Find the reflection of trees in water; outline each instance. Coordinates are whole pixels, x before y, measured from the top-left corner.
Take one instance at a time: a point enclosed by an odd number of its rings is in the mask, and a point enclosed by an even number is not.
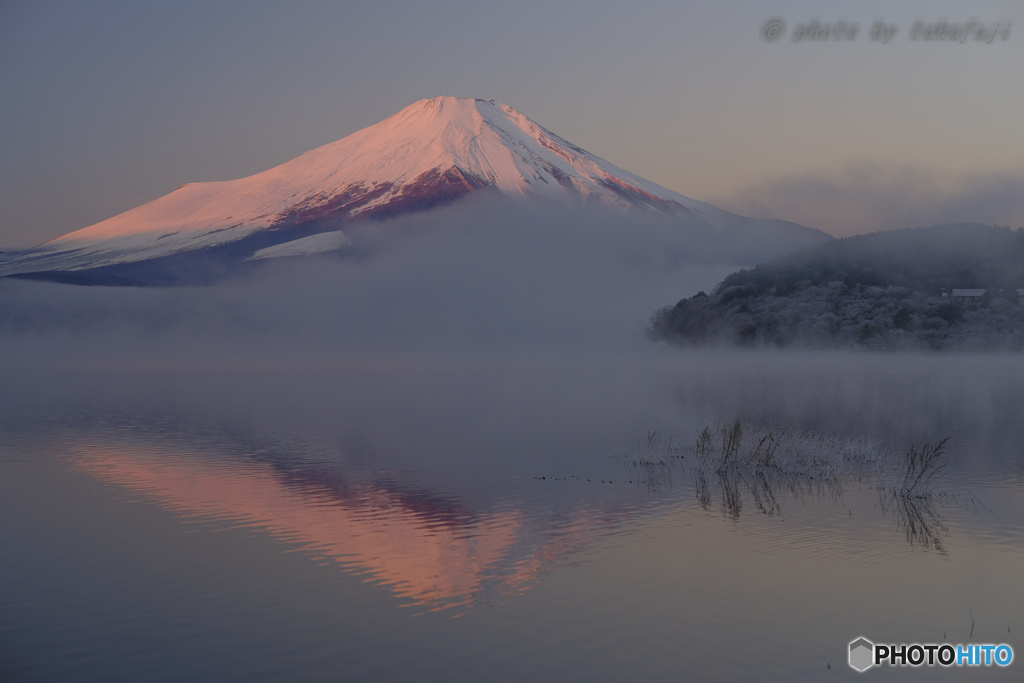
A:
[[[777,430],[761,425],[744,424],[737,420],[729,425],[704,428],[689,447],[673,439],[651,431],[634,453],[626,456],[631,470],[630,479],[651,492],[673,487],[674,480],[693,487],[697,503],[707,511],[718,505],[724,517],[739,521],[746,502],[751,502],[758,512],[767,516],[780,516],[785,498],[797,501],[841,501],[846,487],[867,477],[875,481],[882,515],[893,518],[911,545],[944,553],[942,539],[949,531],[938,510],[945,497],[932,491],[929,485],[946,463],[943,452],[948,439],[911,446],[906,452],[896,454],[867,439],[789,429]]]

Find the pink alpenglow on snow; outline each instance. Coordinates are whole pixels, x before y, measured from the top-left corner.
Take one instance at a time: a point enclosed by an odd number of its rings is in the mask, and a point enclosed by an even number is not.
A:
[[[244,242],[251,246],[238,260],[293,256],[345,248],[350,243],[344,233],[287,247],[288,243],[341,229],[364,219],[379,220],[449,204],[471,193],[489,191],[530,204],[538,200],[603,207],[620,211],[639,209],[702,224],[714,232],[751,221],[686,197],[626,171],[558,137],[513,108],[491,100],[437,97],[414,103],[385,120],[264,172],[237,180],[188,184],[161,198],[26,251],[5,253],[0,259],[0,275],[52,271],[77,271],[135,262]],[[789,224],[800,232],[821,233]]]

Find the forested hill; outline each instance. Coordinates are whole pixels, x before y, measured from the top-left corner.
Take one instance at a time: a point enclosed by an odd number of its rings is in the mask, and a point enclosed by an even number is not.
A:
[[[674,343],[722,343],[782,346],[900,348],[1024,349],[1024,306],[1018,305],[1017,289],[1024,289],[1024,230],[966,223],[861,235],[809,247],[758,266],[728,275],[709,296],[702,293],[655,312],[647,333],[652,339]],[[983,297],[967,299],[948,295],[951,289],[986,289]]]

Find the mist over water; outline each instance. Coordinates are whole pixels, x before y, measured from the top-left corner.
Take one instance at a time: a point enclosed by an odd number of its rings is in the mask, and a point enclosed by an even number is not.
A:
[[[478,206],[409,218],[352,235],[356,250],[336,256],[271,263],[252,274],[211,287],[94,289],[0,279],[0,665],[0,676],[61,680],[489,680],[500,670],[510,680],[651,680],[692,675],[705,679],[817,680],[824,673],[845,676],[845,644],[858,635],[898,641],[967,640],[973,608],[980,642],[1017,642],[1024,597],[1017,587],[1024,535],[1023,365],[1018,355],[678,350],[648,343],[642,332],[654,309],[712,286],[731,270],[658,222],[630,224],[630,233],[601,215],[530,222],[515,214],[484,220]],[[912,510],[930,529],[910,528],[906,511],[884,506],[871,476],[812,486],[745,473],[698,490],[684,458],[653,483],[632,464],[651,433],[691,444],[701,428],[734,422],[864,438],[896,450],[950,436],[949,463],[937,497]]]
[[[639,216],[625,219],[596,211],[541,211],[485,200],[454,208],[351,228],[354,247],[337,255],[267,262],[255,272],[211,287],[159,289],[70,287],[0,279],[0,331],[9,345],[19,338],[46,339],[57,344],[67,335],[69,353],[77,349],[134,348],[141,344],[160,350],[245,348],[285,355],[314,347],[374,350],[497,350],[551,348],[616,348],[643,343],[643,327],[654,308],[712,286],[736,266],[720,260],[710,237],[668,220]]]

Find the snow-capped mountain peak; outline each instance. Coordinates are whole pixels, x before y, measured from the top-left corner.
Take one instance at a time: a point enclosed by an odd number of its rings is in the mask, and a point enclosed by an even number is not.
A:
[[[140,261],[246,241],[251,247],[241,260],[264,248],[340,229],[360,220],[385,218],[442,205],[481,190],[497,191],[506,197],[592,203],[622,210],[638,208],[694,219],[714,229],[726,227],[738,217],[666,189],[619,168],[548,131],[512,107],[489,100],[437,96],[414,103],[385,120],[263,172],[239,180],[186,184],[168,195],[25,252],[0,256],[0,275],[40,271],[88,269]],[[341,238],[323,243],[346,243]]]

